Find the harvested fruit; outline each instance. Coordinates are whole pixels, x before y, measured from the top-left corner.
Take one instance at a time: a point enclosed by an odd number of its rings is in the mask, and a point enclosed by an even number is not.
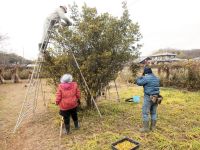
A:
[[[119,143],[114,147],[117,148],[119,150],[130,150],[135,147],[137,146],[137,145],[126,140],[127,141],[124,141],[120,143]]]

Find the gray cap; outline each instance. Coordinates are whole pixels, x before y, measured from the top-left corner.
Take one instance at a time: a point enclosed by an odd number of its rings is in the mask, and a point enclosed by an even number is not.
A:
[[[73,78],[71,74],[65,74],[61,77],[60,82],[63,83],[68,83],[72,82]]]

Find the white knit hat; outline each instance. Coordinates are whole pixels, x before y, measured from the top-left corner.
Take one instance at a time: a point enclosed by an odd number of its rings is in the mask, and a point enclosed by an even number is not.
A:
[[[65,74],[61,77],[60,82],[63,83],[68,83],[72,82],[73,78],[71,74]]]

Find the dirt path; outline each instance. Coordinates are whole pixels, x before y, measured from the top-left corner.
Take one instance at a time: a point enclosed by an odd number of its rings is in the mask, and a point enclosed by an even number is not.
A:
[[[0,85],[0,150],[14,150],[12,149],[19,150],[42,150],[57,149],[58,145],[59,129],[56,128],[53,122],[54,117],[52,113],[48,112],[48,111],[43,105],[43,101],[40,96],[38,102],[38,107],[34,116],[29,119],[25,120],[15,134],[12,133],[22,105],[27,87],[25,87],[25,82],[17,84],[7,83],[9,84]],[[50,99],[50,94],[46,94],[46,100]],[[46,93],[50,92],[50,88],[49,90],[47,86],[45,88]]]

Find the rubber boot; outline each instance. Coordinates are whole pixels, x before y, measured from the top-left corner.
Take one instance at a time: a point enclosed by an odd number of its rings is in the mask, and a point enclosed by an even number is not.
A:
[[[67,134],[67,132],[65,126],[62,128],[62,134]]]
[[[80,127],[78,121],[74,121],[74,123],[75,129],[79,129]]]
[[[150,131],[149,126],[149,121],[143,121],[143,128],[142,128],[138,131],[143,132],[149,132]]]
[[[70,134],[70,125],[65,125],[65,130],[66,128],[65,133],[66,134]]]
[[[150,130],[154,131],[156,128],[156,120],[151,120],[151,123]]]

